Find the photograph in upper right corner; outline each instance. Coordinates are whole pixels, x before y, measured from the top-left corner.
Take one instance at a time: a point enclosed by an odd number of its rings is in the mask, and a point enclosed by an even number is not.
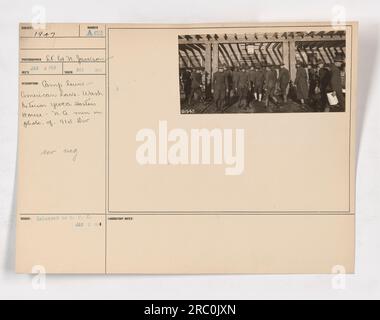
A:
[[[345,98],[346,88],[346,30],[286,31],[282,29],[277,32],[188,34],[178,35],[178,52],[181,114],[248,113],[330,112],[345,112],[346,108]]]

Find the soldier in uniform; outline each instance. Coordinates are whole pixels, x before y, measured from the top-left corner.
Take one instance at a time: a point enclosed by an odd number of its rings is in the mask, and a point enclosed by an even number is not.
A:
[[[233,91],[235,96],[237,96],[238,84],[239,77],[240,71],[238,66],[235,66],[233,72],[232,70],[232,75]]]
[[[197,103],[201,97],[201,92],[202,78],[202,74],[200,69],[197,69],[193,71],[191,75],[191,91],[190,95],[189,104],[191,105],[193,98]]]
[[[184,69],[183,73],[182,74],[182,80],[184,93],[185,99],[185,104],[189,104],[190,100],[191,86],[191,73],[188,69]]]
[[[283,63],[282,62],[279,74],[279,85],[281,93],[283,100],[284,103],[287,103],[288,88],[290,79],[290,73]]]
[[[244,108],[247,108],[248,84],[249,85],[248,77],[248,73],[245,65],[243,65],[240,72],[239,73],[238,82],[237,84],[239,101],[238,106],[240,107],[243,105]]]
[[[330,70],[331,76],[330,81],[330,85],[332,90],[336,95],[338,99],[339,105],[341,108],[345,108],[345,103],[343,93],[341,71],[340,69],[342,61],[338,59],[336,59],[332,65],[331,63]]]
[[[233,72],[229,66],[224,65],[224,71],[226,75],[227,79],[227,86],[225,102],[226,105],[230,105],[231,91],[233,87],[232,74]]]
[[[267,110],[270,111],[269,106],[269,101],[272,97],[272,99],[277,106],[278,102],[275,96],[275,92],[277,80],[277,72],[273,66],[267,66],[265,77],[265,78],[266,98],[265,103]]]
[[[224,103],[225,101],[225,97],[228,85],[228,80],[225,72],[222,65],[220,65],[217,72],[214,73],[213,78],[213,87],[214,99],[216,106],[217,112],[223,112]]]
[[[324,61],[319,61],[318,64],[319,68],[318,73],[318,84],[320,91],[320,102],[322,110],[327,111],[329,110],[329,108],[327,96],[328,89],[330,82],[330,70],[329,70],[327,65],[322,62]]]
[[[255,80],[256,72],[254,66],[252,65],[248,73],[249,87],[249,93],[250,91],[249,98],[251,104],[251,102],[253,103],[254,98],[255,100],[254,92]]]
[[[294,83],[297,89],[297,97],[301,102],[302,106],[306,105],[305,104],[305,102],[308,98],[308,95],[309,91],[308,84],[307,73],[304,66],[299,62],[297,64],[297,69],[295,81]]]
[[[307,72],[308,72],[309,88],[309,100],[311,105],[315,106],[316,102],[316,97],[317,77],[317,73],[316,66],[314,65],[308,65]]]
[[[260,102],[262,101],[262,95],[265,78],[265,73],[261,66],[259,64],[256,69],[255,81],[254,92],[255,99]]]

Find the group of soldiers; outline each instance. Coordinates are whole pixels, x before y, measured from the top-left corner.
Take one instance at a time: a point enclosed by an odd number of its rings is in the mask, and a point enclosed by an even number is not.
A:
[[[301,63],[297,63],[297,70],[295,84],[297,91],[296,98],[300,100],[302,105],[304,106],[306,102],[315,109],[322,108],[318,111],[329,111],[332,106],[334,109],[344,111],[345,107],[345,99],[343,91],[345,80],[344,61],[342,58],[336,57],[333,63],[325,63],[321,60],[319,60],[314,64],[310,64],[306,65]],[[337,97],[338,104],[333,106],[329,102],[327,97],[329,93]]]
[[[290,73],[282,64],[278,78],[277,72],[274,66],[266,66],[264,69],[261,65],[247,67],[244,63],[241,67],[229,68],[224,65],[220,65],[218,70],[213,77],[213,88],[214,100],[216,105],[217,111],[222,111],[226,102],[228,103],[230,98],[233,96],[238,98],[238,108],[247,109],[253,105],[254,101],[262,102],[264,90],[266,92],[265,99],[265,103],[266,107],[269,107],[269,100],[272,99],[276,105],[279,102],[275,96],[275,90],[278,81],[280,87],[284,92],[283,96],[286,101],[286,96],[285,92],[290,80]]]
[[[205,74],[202,68],[195,69],[191,73],[186,71],[182,73],[181,79],[185,95],[185,102],[189,107],[195,102],[208,99],[214,101],[217,112],[222,112],[233,103],[237,103],[237,107],[241,110],[247,110],[252,108],[255,113],[255,102],[263,102],[268,113],[288,102],[288,95],[293,100],[299,100],[302,109],[306,111],[311,104],[321,106],[325,111],[329,111],[329,103],[327,99],[327,93],[332,92],[336,95],[340,105],[344,107],[344,97],[342,89],[341,65],[342,61],[338,59],[331,64],[326,64],[321,61],[307,65],[300,62],[296,64],[297,69],[294,82],[291,81],[289,70],[282,63],[279,67],[270,65],[253,65],[249,66],[245,64],[237,67],[230,67],[224,64],[220,64],[217,71],[212,75],[212,81],[208,80],[209,75]]]

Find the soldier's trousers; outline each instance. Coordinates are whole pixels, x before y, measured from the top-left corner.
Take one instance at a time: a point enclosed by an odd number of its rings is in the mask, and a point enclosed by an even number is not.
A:
[[[201,91],[200,87],[196,87],[198,88],[192,88],[191,90],[189,102],[190,104],[194,99],[195,101],[199,101],[199,100],[201,96]]]
[[[339,102],[339,106],[342,108],[345,108],[345,99],[342,91],[338,91],[337,93],[336,91],[337,98]]]
[[[218,110],[222,109],[222,108],[224,104],[225,99],[225,95],[226,89],[224,88],[218,88],[214,90],[214,99],[216,106]]]
[[[275,86],[270,86],[272,87],[268,87],[267,90],[267,98],[275,98]]]
[[[320,88],[321,92],[320,90],[321,100],[321,107],[324,108],[327,106],[328,106],[327,89],[326,87],[322,87]]]
[[[239,101],[246,99],[247,99],[248,92],[248,88],[246,87],[241,87],[237,89],[239,90],[238,91]]]
[[[215,101],[219,100],[223,100],[225,99],[225,95],[226,89],[222,88],[224,89],[222,89],[219,88],[214,90],[214,99]]]
[[[256,83],[254,88],[254,92],[257,94],[262,94],[263,88],[263,84],[261,83]]]

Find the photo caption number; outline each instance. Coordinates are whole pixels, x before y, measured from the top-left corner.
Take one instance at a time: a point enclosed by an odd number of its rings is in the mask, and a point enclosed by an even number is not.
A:
[[[236,306],[234,305],[206,305],[208,304],[202,305],[197,304],[195,305],[189,305],[188,307],[189,309],[187,313],[189,315],[202,315],[213,316],[218,317],[222,315],[236,315]]]
[[[170,306],[158,306],[153,304],[145,307],[144,314],[147,315],[162,315],[170,317],[175,318],[182,315],[197,316],[209,316],[213,317],[228,316],[232,316],[236,315],[236,305],[228,305],[230,304],[223,305],[203,304],[205,305],[197,304],[192,305]]]

